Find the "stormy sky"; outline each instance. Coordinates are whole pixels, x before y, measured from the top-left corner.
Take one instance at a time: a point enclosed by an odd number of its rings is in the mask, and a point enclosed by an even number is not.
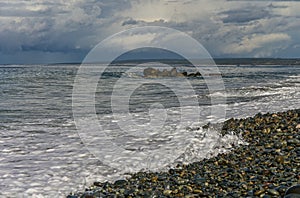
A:
[[[111,1],[107,0],[71,0],[67,1],[59,0],[0,0],[0,64],[27,64],[46,63],[81,62],[88,52],[100,42],[113,34],[136,27],[149,26],[162,26],[176,29],[189,35],[203,45],[214,58],[233,57],[254,57],[291,58],[300,57],[300,1],[271,1],[263,0],[259,1],[217,0],[118,0]]]

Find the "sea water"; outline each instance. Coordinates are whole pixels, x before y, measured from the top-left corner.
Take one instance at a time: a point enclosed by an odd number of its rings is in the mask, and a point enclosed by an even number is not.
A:
[[[62,197],[73,191],[82,190],[95,181],[113,180],[123,176],[124,172],[117,171],[92,153],[77,131],[72,109],[72,91],[79,65],[1,65],[0,70],[0,178],[0,197]],[[131,133],[150,122],[152,116],[156,116],[162,108],[172,119],[165,118],[166,123],[160,131],[166,134],[177,128],[179,133],[197,132],[178,159],[182,163],[189,163],[208,157],[213,156],[220,152],[226,152],[241,144],[248,144],[238,137],[233,135],[220,137],[215,133],[209,136],[202,131],[201,127],[209,122],[219,122],[209,111],[211,98],[227,99],[225,103],[214,104],[226,108],[226,119],[233,117],[238,118],[252,116],[259,112],[275,112],[298,108],[300,103],[300,66],[291,66],[279,65],[267,66],[263,65],[259,66],[246,65],[240,66],[228,65],[219,67],[226,90],[212,91],[208,90],[205,80],[201,78],[190,78],[195,94],[180,97],[196,98],[201,109],[201,119],[197,122],[180,120],[180,111],[182,107],[173,91],[167,87],[148,84],[140,86],[130,97],[129,112],[137,125],[127,128]],[[122,144],[122,138],[118,141],[119,133],[118,126],[114,120],[126,115],[120,110],[111,111],[111,94],[115,84],[120,77],[125,80],[134,79],[143,79],[142,73],[124,73],[124,69],[131,67],[130,65],[114,65],[102,76],[95,92],[95,111],[103,130],[110,131],[118,144]],[[145,142],[128,136],[126,148],[131,151],[145,147]],[[155,147],[172,148],[168,141],[152,142],[149,148]],[[186,67],[180,64],[175,67],[180,71],[194,72],[193,68]],[[93,138],[97,139],[97,130],[91,126],[87,130],[95,132]],[[191,103],[183,107],[191,111],[195,108]],[[151,159],[152,165],[160,162],[159,159]],[[185,78],[178,78],[175,82],[180,83]],[[153,168],[158,169],[158,167],[149,165],[149,171]],[[103,147],[115,146],[107,144]],[[211,145],[211,141],[218,144]],[[209,152],[202,152],[205,148]]]

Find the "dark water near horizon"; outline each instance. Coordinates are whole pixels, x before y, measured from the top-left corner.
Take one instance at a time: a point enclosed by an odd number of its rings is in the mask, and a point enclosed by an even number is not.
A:
[[[40,196],[53,197],[62,196],[73,190],[83,189],[84,186],[96,180],[110,179],[111,170],[105,166],[88,151],[79,135],[74,122],[72,107],[72,94],[74,81],[78,70],[79,65],[57,65],[53,66],[37,65],[1,65],[0,70],[0,143],[0,195],[5,197],[14,196],[36,197]],[[166,125],[162,130],[167,133],[175,128],[180,128],[179,133],[183,133],[190,126],[200,126],[212,121],[217,121],[209,112],[212,98],[221,99],[214,105],[226,108],[226,119],[232,117],[244,117],[251,116],[259,112],[274,112],[297,108],[300,106],[300,66],[279,66],[219,66],[225,90],[213,91],[209,90],[204,78],[190,78],[189,81],[194,90],[194,94],[180,96],[190,99],[195,99],[201,108],[201,118],[198,123],[193,123],[188,120],[179,122],[181,104],[177,94],[169,87],[153,83],[146,83],[138,87],[131,95],[129,102],[129,111],[136,120],[136,127],[132,126],[129,130],[133,133],[140,127],[146,126],[149,119],[163,108],[170,117],[166,119]],[[113,120],[124,117],[123,107],[112,112],[111,90],[121,77],[125,80],[143,81],[141,72],[130,72],[124,73],[131,65],[117,65],[109,68],[98,84],[95,96],[95,110],[104,130],[114,133],[119,136],[117,127]],[[195,153],[186,153],[185,163],[201,159],[205,156]],[[140,148],[143,142],[130,140],[130,149]],[[193,68],[178,65],[177,69],[181,71],[196,72]],[[185,94],[179,89],[186,78],[178,78],[173,82],[178,84],[179,93]],[[184,108],[191,111],[195,108],[194,103],[186,102]],[[151,146],[163,146],[167,149],[172,147],[166,142]],[[230,141],[239,141],[237,137],[231,137]],[[92,126],[88,130],[93,131],[96,129]],[[162,104],[154,107],[152,105],[157,103]],[[193,144],[193,148],[197,149],[197,144]],[[168,83],[168,79],[160,79]],[[215,149],[215,153],[221,151]],[[202,143],[206,139],[201,139]]]

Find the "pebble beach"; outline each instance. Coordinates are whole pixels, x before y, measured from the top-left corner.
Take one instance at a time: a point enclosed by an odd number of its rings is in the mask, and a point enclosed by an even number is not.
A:
[[[72,192],[66,197],[70,198],[115,197],[262,197],[266,198],[271,197],[284,197],[286,190],[290,187],[294,185],[300,184],[300,109],[283,112],[263,114],[259,113],[252,117],[237,119],[232,118],[224,122],[220,135],[233,134],[238,135],[249,144],[237,147],[230,152],[218,154],[217,156],[197,162],[186,164],[179,164],[167,171],[157,172],[140,172],[131,174],[127,179],[113,182],[95,182],[83,192]],[[204,125],[203,129],[213,128],[213,125]]]

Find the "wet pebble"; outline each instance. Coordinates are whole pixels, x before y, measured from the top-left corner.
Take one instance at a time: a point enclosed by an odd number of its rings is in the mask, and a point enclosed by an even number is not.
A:
[[[292,110],[285,112],[281,112],[270,114],[258,114],[251,118],[237,119],[230,119],[224,122],[224,126],[220,132],[222,136],[231,133],[241,135],[250,145],[243,145],[234,149],[229,153],[224,153],[214,157],[186,165],[181,164],[165,172],[145,172],[133,173],[130,178],[123,180],[118,180],[113,183],[107,183],[95,182],[93,186],[87,189],[86,192],[80,192],[69,195],[69,198],[94,196],[105,197],[200,197],[241,197],[283,197],[287,189],[291,186],[300,182],[300,178],[299,174],[300,170],[300,138],[299,134],[300,122],[300,110]],[[213,124],[208,124],[203,128],[209,128]]]

